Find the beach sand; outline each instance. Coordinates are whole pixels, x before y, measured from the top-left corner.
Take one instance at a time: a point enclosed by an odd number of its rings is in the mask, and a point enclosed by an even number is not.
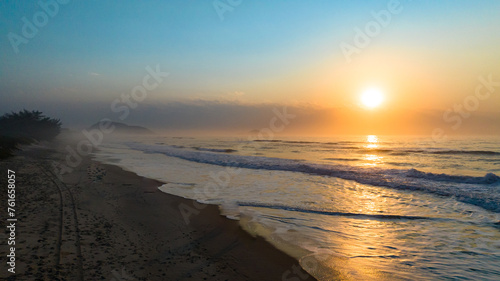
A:
[[[180,205],[194,206],[194,201],[163,193],[156,188],[164,183],[144,178],[115,166],[102,164],[87,157],[70,173],[63,176],[61,180],[52,173],[51,165],[52,161],[63,163],[66,156],[61,143],[50,148],[32,146],[26,148],[15,157],[0,161],[4,176],[2,182],[6,184],[6,169],[16,171],[16,274],[8,273],[6,263],[2,262],[0,277],[10,280],[291,280],[316,280],[301,269],[297,261],[272,246],[262,238],[255,238],[243,231],[237,222],[221,216],[217,206],[208,205],[197,214],[190,216],[190,224],[186,223],[179,209]],[[2,240],[1,252],[4,260],[8,250],[6,235]],[[5,187],[1,195],[2,206],[8,201]]]

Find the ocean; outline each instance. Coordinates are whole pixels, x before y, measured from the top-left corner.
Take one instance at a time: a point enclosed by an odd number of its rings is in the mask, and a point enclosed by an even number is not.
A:
[[[223,215],[238,221],[249,234],[261,236],[278,248],[299,260],[303,268],[319,280],[331,280],[336,277],[347,280],[500,280],[500,169],[500,139],[491,137],[453,138],[437,143],[426,137],[378,136],[349,136],[325,138],[290,137],[269,139],[239,138],[176,137],[155,135],[111,140],[100,146],[95,158],[100,161],[116,165],[145,177],[156,179],[168,183],[158,188],[164,192],[220,206]],[[197,213],[179,209],[186,212],[186,222]]]

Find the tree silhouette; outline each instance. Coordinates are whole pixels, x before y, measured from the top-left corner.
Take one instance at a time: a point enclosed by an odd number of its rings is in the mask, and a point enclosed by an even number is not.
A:
[[[35,141],[50,140],[57,136],[61,130],[61,123],[59,119],[49,118],[39,111],[29,111],[25,109],[17,113],[16,112],[8,113],[0,117],[0,158],[4,158],[10,156],[12,151],[16,149],[18,144],[28,144]]]

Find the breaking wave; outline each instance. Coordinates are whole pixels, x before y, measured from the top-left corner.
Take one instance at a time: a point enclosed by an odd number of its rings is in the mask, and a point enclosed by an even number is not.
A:
[[[288,159],[253,156],[245,156],[211,151],[203,151],[199,149],[197,151],[182,149],[165,145],[150,145],[138,143],[126,143],[130,148],[147,153],[157,153],[190,161],[207,164],[240,168],[297,172],[338,178],[355,181],[359,183],[398,189],[423,191],[443,196],[452,196],[460,201],[476,205],[495,212],[500,212],[500,177],[490,172],[482,177],[477,177],[461,175],[454,175],[427,173],[414,169],[389,169],[356,167],[339,164],[318,164]]]

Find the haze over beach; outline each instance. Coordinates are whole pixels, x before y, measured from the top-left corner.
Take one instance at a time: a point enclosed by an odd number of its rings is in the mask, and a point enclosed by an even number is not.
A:
[[[147,125],[153,129],[166,129],[192,132],[217,130],[248,133],[244,129],[260,128],[263,122],[255,116],[266,118],[271,115],[265,105],[274,104],[296,107],[303,115],[287,128],[287,134],[301,135],[364,134],[428,134],[439,125],[450,134],[498,134],[498,95],[494,94],[487,101],[481,100],[477,107],[469,100],[474,118],[465,118],[467,110],[461,116],[464,122],[459,131],[450,129],[457,121],[446,121],[441,117],[445,111],[465,102],[481,83],[480,76],[498,82],[499,44],[496,1],[469,2],[443,1],[436,3],[421,3],[381,1],[340,3],[294,1],[290,3],[242,2],[234,7],[218,6],[210,2],[202,3],[178,1],[148,4],[123,1],[119,4],[72,2],[61,4],[43,26],[35,26],[35,14],[45,11],[40,5],[4,1],[2,5],[2,83],[1,93],[9,102],[2,103],[0,110],[4,113],[14,109],[35,108],[65,120],[65,126],[86,126],[97,121],[96,116],[117,118],[122,112],[110,112],[110,104],[122,94],[129,95],[135,86],[141,85],[147,66],[170,74],[167,80],[151,90],[127,118],[127,122]],[[359,97],[365,89],[375,87],[384,92],[386,102],[375,111],[366,111],[360,104]]]
[[[1,195],[8,230],[0,248],[5,261],[0,276],[12,280],[498,280],[500,276],[500,52],[500,2],[496,1],[251,1],[83,1],[43,0],[26,2],[4,1],[0,4],[0,60],[0,165],[7,174],[3,181],[9,189]]]

